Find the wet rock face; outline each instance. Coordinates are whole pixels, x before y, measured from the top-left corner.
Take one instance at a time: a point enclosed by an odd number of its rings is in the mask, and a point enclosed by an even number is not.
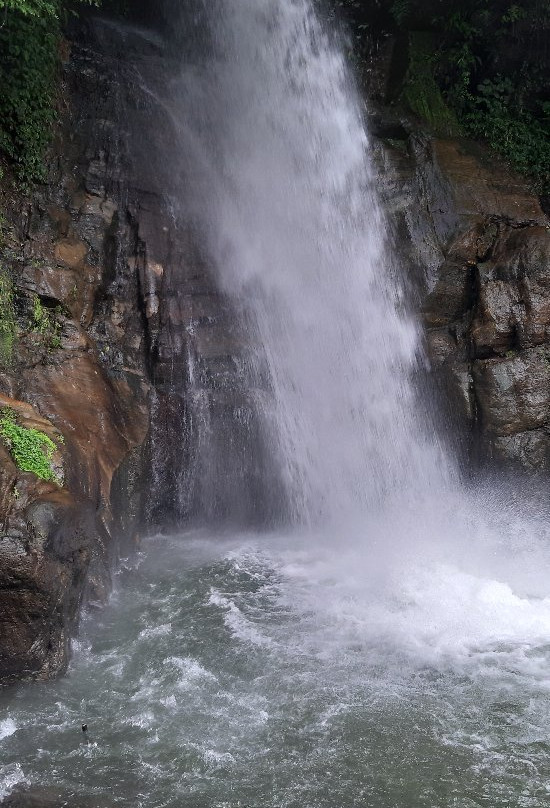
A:
[[[435,374],[444,382],[451,412],[465,423],[471,437],[471,450],[479,460],[495,459],[520,463],[524,467],[539,471],[550,469],[550,221],[526,183],[473,143],[450,140],[438,140],[414,133],[412,124],[400,151],[386,141],[380,157],[389,176],[386,191],[387,204],[397,211],[398,248],[409,265],[419,291],[429,353]]]
[[[5,440],[0,445],[0,683],[52,677],[64,669],[82,604],[105,601],[120,540],[131,541],[138,525],[202,521],[246,524],[266,522],[277,509],[278,481],[263,439],[254,396],[265,394],[265,384],[249,368],[250,346],[236,324],[236,313],[218,288],[191,210],[193,166],[180,141],[184,120],[175,124],[164,95],[170,83],[170,55],[158,34],[91,17],[79,25],[64,72],[64,121],[55,146],[49,183],[25,200],[0,187],[0,204],[7,221],[0,238],[0,275],[12,283],[14,339],[5,347],[0,329],[0,405],[10,408],[22,426],[33,425],[54,441],[57,480],[46,482],[18,468]]]
[[[0,366],[0,407],[14,414],[19,426],[36,429],[53,440],[57,448],[51,463],[56,478],[48,482],[18,467],[7,440],[0,440],[0,685],[24,678],[48,678],[62,671],[67,661],[70,636],[75,630],[82,603],[104,600],[109,590],[111,571],[120,537],[130,539],[136,528],[138,487],[144,458],[143,448],[148,430],[148,356],[143,314],[146,304],[135,268],[145,246],[138,236],[135,199],[131,212],[122,166],[125,156],[114,127],[116,95],[111,66],[77,45],[65,70],[64,95],[68,110],[54,152],[50,182],[25,201],[5,187],[0,201],[5,219],[0,246],[0,268],[11,287],[14,328]],[[98,83],[110,81],[111,97],[96,93]]]

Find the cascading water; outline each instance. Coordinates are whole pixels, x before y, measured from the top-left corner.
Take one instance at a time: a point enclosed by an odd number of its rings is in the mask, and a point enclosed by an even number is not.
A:
[[[210,68],[211,90],[208,101],[214,135],[202,143],[201,165],[206,165],[204,210],[210,247],[222,286],[247,311],[256,329],[255,342],[266,355],[274,402],[267,418],[278,446],[294,519],[312,524],[374,509],[388,496],[417,497],[450,473],[432,436],[428,439],[414,410],[410,374],[418,347],[414,325],[396,308],[402,303],[385,239],[361,112],[341,51],[330,43],[309,2],[253,2],[226,3],[216,11],[217,61]],[[187,96],[185,75],[181,92]]]
[[[204,71],[185,71],[171,86],[173,110],[193,160],[194,217],[200,221],[220,283],[239,311],[259,354],[247,378],[268,380],[252,391],[287,493],[289,527],[262,534],[211,536],[207,524],[201,532],[151,538],[137,564],[121,573],[122,583],[109,609],[87,624],[68,676],[57,683],[23,688],[0,701],[0,782],[5,790],[16,782],[55,782],[67,794],[78,793],[124,805],[206,808],[353,808],[472,808],[476,806],[542,808],[548,805],[550,614],[548,516],[520,495],[505,502],[489,485],[468,492],[417,409],[411,376],[421,349],[388,253],[359,105],[339,50],[319,24],[309,0],[227,0],[210,9],[213,56]],[[79,745],[80,721],[87,720],[92,743]]]

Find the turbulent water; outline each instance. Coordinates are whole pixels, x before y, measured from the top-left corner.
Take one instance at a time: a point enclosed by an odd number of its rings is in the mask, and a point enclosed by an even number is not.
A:
[[[213,535],[207,530],[150,538],[139,558],[120,573],[116,593],[105,612],[87,617],[68,676],[56,683],[20,687],[0,700],[0,785],[5,792],[17,782],[56,784],[62,791],[109,798],[117,804],[201,808],[471,808],[475,806],[541,808],[550,804],[550,610],[548,513],[516,491],[480,486],[468,491],[434,436],[410,379],[420,355],[416,331],[387,248],[360,106],[339,48],[323,30],[307,0],[230,0],[215,5],[210,32],[211,59],[204,70],[184,70],[172,86],[173,112],[193,156],[197,208],[222,287],[240,305],[270,382],[257,396],[287,494],[289,529],[263,534]],[[90,743],[83,743],[80,722],[89,724]]]
[[[498,547],[500,564],[496,578],[487,573],[491,558],[407,557],[394,564],[386,581],[373,574],[367,554],[358,552],[355,542],[343,541],[336,555],[333,534],[317,537],[293,535],[225,537],[196,534],[151,539],[137,569],[124,571],[111,606],[97,618],[88,619],[68,676],[57,683],[22,687],[0,701],[0,770],[4,786],[19,781],[56,784],[64,791],[113,798],[116,804],[204,808],[296,808],[369,806],[373,808],[548,806],[549,799],[550,600],[526,589],[525,574],[542,586],[549,553],[542,549]],[[80,721],[89,722],[90,745],[81,743]]]

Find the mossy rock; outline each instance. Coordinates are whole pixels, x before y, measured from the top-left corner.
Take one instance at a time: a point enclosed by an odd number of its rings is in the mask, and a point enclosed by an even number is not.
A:
[[[436,44],[434,35],[428,32],[409,32],[407,44],[408,65],[401,94],[401,101],[416,115],[428,124],[435,134],[439,136],[452,137],[460,136],[461,128],[455,115],[445,102],[434,75]]]

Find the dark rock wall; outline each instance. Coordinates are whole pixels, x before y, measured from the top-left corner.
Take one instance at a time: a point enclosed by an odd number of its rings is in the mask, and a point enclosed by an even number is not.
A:
[[[125,179],[127,150],[117,117],[121,91],[120,69],[88,48],[76,44],[64,69],[62,126],[57,137],[49,183],[26,200],[8,189],[3,191],[2,206],[6,218],[1,249],[2,269],[12,277],[18,328],[12,358],[5,362],[0,377],[0,405],[12,407],[23,426],[34,426],[51,437],[60,449],[54,460],[63,484],[41,481],[33,474],[19,471],[4,444],[0,448],[0,474],[2,481],[0,552],[0,682],[7,683],[22,678],[46,678],[63,670],[82,603],[104,600],[109,589],[112,566],[122,538],[131,541],[138,522],[137,488],[144,477],[144,445],[148,431],[148,402],[149,390],[147,340],[144,328],[146,302],[134,267],[145,248],[139,237],[139,221],[129,203],[130,190]],[[32,313],[36,305],[49,312],[49,327],[41,328]]]
[[[469,436],[469,462],[476,464],[491,461],[511,463],[539,472],[548,470],[550,458],[550,223],[530,185],[478,145],[469,141],[435,139],[419,123],[403,117],[395,119],[395,112],[380,107],[374,119],[378,159],[384,178],[384,195],[397,249],[409,278],[414,309],[420,308],[426,332],[427,349],[436,381],[444,388],[448,410],[458,428]]]
[[[0,442],[0,684],[24,678],[48,678],[63,670],[82,604],[106,600],[116,555],[127,552],[139,528],[187,523],[249,524],[270,521],[279,489],[265,448],[256,400],[266,391],[250,359],[250,342],[227,298],[219,291],[189,199],[193,194],[193,167],[180,142],[186,124],[170,95],[171,80],[181,59],[156,32],[91,17],[78,25],[67,52],[60,103],[61,122],[52,156],[49,182],[28,199],[4,187],[0,204],[6,218],[0,249],[0,268],[13,279],[18,331],[12,357],[0,370],[0,406],[12,407],[22,425],[36,426],[58,444],[54,460],[63,484],[47,483],[17,469],[5,444]],[[37,304],[48,312],[48,328],[41,328],[32,315]]]

